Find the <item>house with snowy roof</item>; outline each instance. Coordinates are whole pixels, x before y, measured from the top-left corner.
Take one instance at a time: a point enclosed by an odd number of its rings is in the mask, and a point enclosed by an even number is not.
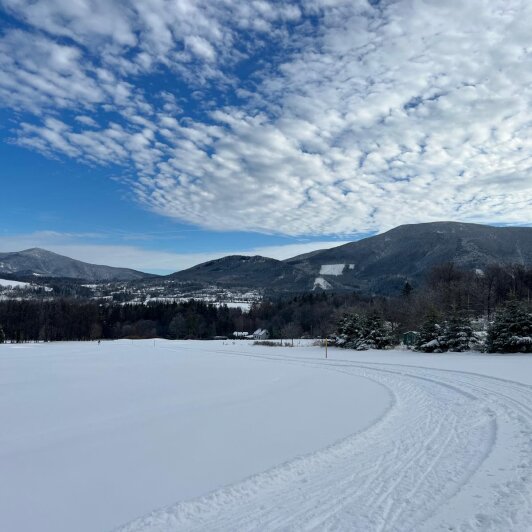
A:
[[[267,329],[258,328],[253,334],[253,338],[256,340],[264,340],[268,339],[270,335],[269,334],[269,333]]]

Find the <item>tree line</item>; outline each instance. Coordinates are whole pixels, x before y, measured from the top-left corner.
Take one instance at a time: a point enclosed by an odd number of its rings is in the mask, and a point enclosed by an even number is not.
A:
[[[335,333],[341,346],[357,349],[375,348],[380,349],[396,345],[403,341],[410,341],[412,348],[425,352],[462,351],[478,349],[490,352],[532,352],[532,269],[521,265],[491,265],[484,270],[473,271],[459,268],[453,263],[445,263],[433,268],[422,285],[417,288],[406,282],[400,297],[372,301],[370,305],[356,305],[339,317]]]
[[[335,342],[337,346],[359,350],[391,348],[401,343],[405,343],[415,350],[429,353],[454,352],[463,352],[471,350],[506,353],[532,353],[532,307],[522,302],[511,300],[498,309],[492,321],[474,320],[465,313],[454,311],[447,317],[432,311],[427,315],[417,331],[408,331],[403,336],[394,331],[393,323],[385,321],[376,311],[366,315],[347,313],[339,320],[335,334]]]
[[[441,329],[437,349],[445,349],[443,328],[458,327],[458,321],[483,319],[486,323],[493,322],[498,311],[510,301],[518,302],[524,308],[530,308],[530,297],[532,293],[532,269],[519,265],[491,265],[481,272],[462,269],[451,262],[434,267],[421,284],[406,282],[401,294],[393,297],[365,296],[352,292],[335,293],[318,292],[289,296],[270,297],[252,305],[248,311],[194,300],[179,303],[153,302],[143,305],[65,297],[48,300],[0,300],[0,339],[17,342],[33,341],[84,340],[130,338],[208,339],[217,336],[231,336],[234,331],[252,331],[258,328],[268,329],[272,338],[345,336],[346,316],[357,316],[349,327],[362,330],[373,330],[377,324],[386,324],[386,335],[398,342],[406,331],[433,331],[436,325]],[[375,337],[367,340],[373,346],[386,341]]]

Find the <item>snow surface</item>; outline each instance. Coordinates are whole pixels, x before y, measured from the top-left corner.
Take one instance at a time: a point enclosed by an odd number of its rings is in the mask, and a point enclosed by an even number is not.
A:
[[[344,264],[324,264],[326,265],[321,265],[320,271],[320,275],[328,275],[337,276],[342,275],[344,269],[346,265]]]
[[[19,281],[0,279],[0,286],[6,287],[10,287],[15,288],[15,287],[22,288],[26,288],[30,286],[32,286],[28,283]]]
[[[331,284],[326,280],[322,277],[317,277],[316,279],[315,277],[313,289],[320,288],[324,290],[330,289],[331,288]]]
[[[226,302],[223,301],[219,302],[215,302],[216,306],[221,306],[225,305],[229,308],[239,308],[246,312],[248,312],[253,304],[250,302],[235,301],[231,302],[232,301]]]
[[[163,505],[198,496],[326,446],[374,423],[391,405],[391,394],[380,384],[358,377],[297,364],[279,363],[268,358],[271,348],[252,346],[245,342],[176,342],[160,340],[74,343],[0,345],[0,531],[79,532],[107,531]]]
[[[312,454],[294,460],[197,499],[182,502],[154,512],[123,527],[120,532],[194,530],[326,530],[383,531],[532,531],[532,381],[530,356],[493,356],[469,354],[422,355],[401,351],[364,353],[330,350],[331,359],[323,360],[321,351],[309,348],[286,354],[279,349],[266,356],[272,363],[308,365],[373,380],[387,387],[396,399],[385,416],[368,429]]]
[[[292,348],[255,346],[247,342],[176,342],[154,341],[8,346],[0,346],[0,417],[4,429],[0,436],[0,530],[107,530],[138,515],[146,514],[117,529],[123,532],[213,530],[496,531],[532,531],[532,355],[487,355],[467,353],[422,354],[399,350],[359,352],[329,348],[329,358],[325,360],[323,348],[307,346]]]

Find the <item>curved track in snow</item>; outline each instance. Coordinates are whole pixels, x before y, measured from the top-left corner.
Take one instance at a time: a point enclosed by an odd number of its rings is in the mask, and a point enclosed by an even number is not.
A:
[[[277,363],[300,364],[364,377],[385,385],[395,397],[393,405],[384,417],[368,429],[320,451],[294,460],[202,497],[156,511],[121,528],[122,532],[281,530],[430,531],[442,530],[523,531],[532,530],[532,387],[514,382],[470,373],[391,364],[365,363],[270,354],[262,355],[223,351],[226,355],[259,357]]]

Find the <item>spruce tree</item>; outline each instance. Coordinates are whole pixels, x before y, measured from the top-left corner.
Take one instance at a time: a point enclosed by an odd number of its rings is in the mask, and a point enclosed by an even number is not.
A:
[[[447,346],[446,347],[443,328],[439,325],[437,316],[435,313],[431,312],[426,318],[419,331],[419,334],[414,347],[415,350],[425,352],[441,352],[446,350]]]
[[[486,351],[491,352],[511,353],[522,352],[527,353],[532,352],[532,313],[517,301],[513,301],[497,312],[493,323],[489,326],[486,344]]]
[[[365,320],[362,341],[362,345],[364,345],[366,349],[384,349],[392,345],[393,345],[393,340],[382,318],[376,312],[369,315]]]
[[[410,296],[413,290],[413,288],[411,284],[407,281],[406,281],[402,289],[402,296],[408,299]]]
[[[338,346],[359,350],[376,349],[384,349],[394,344],[382,318],[377,313],[373,313],[366,317],[355,314],[345,315],[340,321],[337,328]]]
[[[466,316],[462,314],[456,313],[446,322],[444,330],[444,342],[449,351],[458,352],[462,352],[467,351],[479,343],[471,325],[470,319]]]
[[[366,349],[363,346],[364,330],[364,319],[358,314],[354,313],[344,315],[340,321],[337,328],[337,338],[338,336],[337,345],[342,347],[356,349]]]

